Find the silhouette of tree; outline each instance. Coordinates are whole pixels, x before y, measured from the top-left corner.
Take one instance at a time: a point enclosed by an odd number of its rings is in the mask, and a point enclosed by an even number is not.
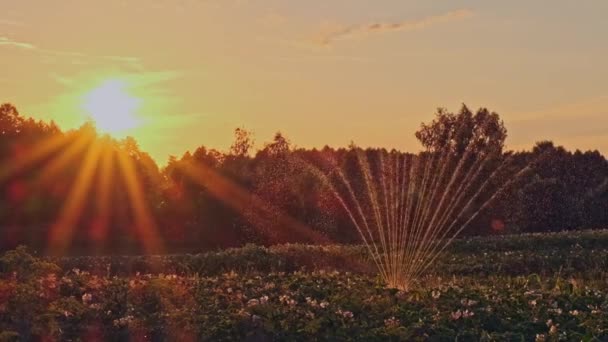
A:
[[[485,153],[488,151],[501,152],[504,146],[504,142],[507,136],[507,131],[503,122],[495,112],[490,112],[484,108],[480,108],[474,115],[465,104],[460,111],[456,114],[450,112],[443,108],[439,108],[435,119],[429,124],[422,123],[420,129],[414,134],[424,147],[432,151],[437,151],[448,148],[458,154],[462,154],[469,146],[477,153]]]
[[[259,152],[263,155],[272,156],[278,156],[287,154],[291,149],[291,143],[286,137],[285,138],[281,132],[277,132],[274,137],[273,141],[269,143],[265,144],[265,148]]]
[[[243,157],[247,156],[252,148],[253,148],[254,144],[253,134],[249,131],[248,131],[243,128],[236,128],[234,132],[234,137],[235,139],[233,143],[230,148],[230,153],[232,156]]]
[[[0,134],[4,137],[11,137],[19,134],[22,128],[23,123],[24,119],[20,116],[16,107],[11,104],[7,103],[0,105]]]
[[[339,242],[359,241],[349,219],[331,192],[304,165],[302,161],[316,166],[325,172],[340,166],[356,191],[365,191],[357,158],[357,153],[365,153],[372,168],[378,161],[376,156],[385,150],[361,149],[352,144],[350,149],[325,147],[321,150],[295,148],[280,131],[254,155],[252,133],[241,128],[235,129],[235,141],[226,153],[202,146],[179,157],[171,156],[163,169],[131,137],[118,141],[108,136],[98,135],[92,122],[74,130],[63,132],[53,122],[47,123],[21,116],[13,104],[0,105],[0,174],[10,170],[15,160],[28,155],[54,137],[66,143],[62,147],[0,179],[0,249],[12,248],[21,243],[44,251],[49,227],[56,221],[75,184],[92,143],[97,140],[112,151],[113,168],[109,193],[104,195],[101,162],[92,179],[92,185],[75,228],[75,236],[69,253],[136,253],[142,251],[135,231],[132,207],[116,155],[123,152],[133,164],[136,178],[144,192],[143,200],[156,221],[169,252],[197,252],[202,250],[243,245],[249,242],[269,244],[274,243],[273,234],[285,230],[273,218],[273,210]],[[433,158],[434,166],[443,161],[441,151],[449,151],[450,170],[468,152],[469,163],[489,155],[488,167],[509,159],[511,163],[490,185],[503,183],[524,166],[530,165],[531,172],[507,190],[501,197],[471,224],[468,234],[492,234],[491,222],[497,220],[505,222],[500,232],[565,230],[608,227],[608,160],[597,151],[569,151],[549,141],[540,141],[530,152],[502,153],[507,131],[498,115],[483,108],[474,113],[464,106],[457,114],[440,108],[434,121],[422,125],[416,136],[428,150],[420,154],[405,154],[396,150],[389,153],[412,158]],[[262,221],[252,202],[241,213],[182,172],[184,164],[211,171],[269,207]],[[104,219],[98,210],[103,196],[109,197],[109,213]],[[58,158],[65,160],[60,167],[45,176],[48,165]],[[74,150],[75,143],[84,139],[85,143],[80,150]],[[100,233],[102,225],[108,226],[105,236]],[[73,155],[64,153],[69,149],[73,150]]]

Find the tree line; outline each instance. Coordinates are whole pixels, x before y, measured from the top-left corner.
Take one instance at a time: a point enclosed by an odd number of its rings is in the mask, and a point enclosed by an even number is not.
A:
[[[358,243],[359,237],[348,216],[320,178],[309,170],[311,165],[320,170],[340,167],[348,177],[358,172],[352,160],[358,152],[372,156],[379,152],[422,158],[445,150],[459,159],[466,154],[481,155],[492,152],[496,163],[509,158],[511,167],[493,178],[511,178],[516,170],[527,167],[527,173],[508,188],[466,228],[463,234],[477,235],[603,228],[608,227],[608,160],[598,151],[569,151],[549,141],[540,141],[529,151],[512,152],[503,150],[507,131],[499,115],[484,108],[474,111],[465,106],[455,113],[440,108],[432,121],[422,124],[416,135],[425,151],[416,154],[380,149],[361,149],[353,144],[346,148],[305,149],[296,147],[280,132],[256,150],[253,134],[242,128],[235,129],[233,144],[227,152],[201,146],[178,157],[171,155],[166,166],[160,168],[132,137],[119,140],[97,133],[93,124],[88,123],[76,130],[62,131],[56,124],[26,118],[11,104],[0,105],[0,248],[4,250],[23,244],[41,252],[46,252],[54,229],[65,233],[69,241],[66,252],[76,254],[146,253],[144,241],[155,231],[163,245],[163,253],[197,252],[252,243],[268,245],[289,242],[318,243]],[[94,146],[103,146],[103,152],[91,157]],[[149,218],[144,227],[140,223],[145,216]]]

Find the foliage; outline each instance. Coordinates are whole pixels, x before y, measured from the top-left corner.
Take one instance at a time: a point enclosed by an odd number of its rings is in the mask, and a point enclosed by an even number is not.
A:
[[[491,112],[484,108],[480,108],[474,115],[464,104],[461,109],[457,114],[451,113],[445,109],[440,108],[437,113],[436,119],[429,124],[422,124],[420,130],[416,132],[416,136],[423,146],[431,150],[442,150],[446,148],[451,148],[456,154],[462,154],[468,146],[472,146],[477,152],[492,151],[502,151],[507,134],[504,124],[500,119],[497,113]]]
[[[608,289],[605,271],[608,232],[590,232],[523,235],[458,240],[446,256],[438,273],[429,275],[407,293],[385,288],[376,276],[360,270],[353,272],[338,270],[343,264],[322,261],[342,254],[349,260],[364,256],[362,247],[289,245],[270,248],[254,246],[209,254],[199,269],[175,274],[168,266],[173,262],[188,264],[188,256],[175,256],[173,261],[166,260],[151,273],[131,272],[111,276],[101,265],[108,260],[78,259],[78,263],[90,263],[87,271],[69,267],[70,262],[63,260],[64,272],[41,274],[27,281],[19,281],[9,272],[2,273],[0,283],[0,327],[7,340],[55,339],[60,340],[201,340],[216,341],[239,340],[291,340],[298,341],[321,340],[418,340],[422,341],[465,340],[526,340],[547,341],[570,340],[600,341],[608,338]],[[517,268],[534,255],[545,263],[545,272],[532,273],[533,269]],[[22,249],[15,253],[38,264],[49,263],[29,256]],[[561,253],[586,264],[568,266],[568,261],[560,258]],[[10,253],[2,260],[14,260],[15,251]],[[292,265],[288,272],[284,265],[290,258]],[[32,262],[18,263],[27,268]]]
[[[330,245],[326,246],[293,244],[287,244],[268,247],[249,245],[243,248],[233,248],[220,251],[200,254],[188,254],[157,256],[120,256],[47,258],[64,269],[80,269],[102,276],[124,276],[138,272],[143,273],[158,273],[160,268],[161,272],[185,275],[216,276],[233,271],[240,273],[259,272],[283,272],[288,273],[300,270],[319,271],[329,271],[337,269],[357,273],[373,274],[377,271],[364,246],[354,245]],[[603,275],[608,267],[608,230],[525,234],[457,239],[436,262],[429,274],[485,277],[490,275],[509,276],[519,276],[527,274],[537,274],[543,276],[551,276],[558,274],[567,277],[582,277],[593,269]]]
[[[244,157],[248,156],[251,149],[253,148],[254,144],[253,134],[243,128],[237,128],[234,132],[234,141],[230,148],[230,155],[237,157]]]
[[[52,224],[57,222],[84,166],[85,157],[95,141],[110,147],[112,154],[124,153],[133,164],[137,182],[143,191],[143,204],[156,224],[166,252],[191,253],[243,246],[249,243],[268,245],[279,243],[355,243],[361,241],[349,218],[333,195],[307,167],[313,165],[325,170],[341,166],[350,180],[358,171],[353,161],[358,149],[353,145],[349,148],[302,149],[293,146],[284,134],[278,133],[255,154],[252,133],[237,128],[231,150],[226,153],[202,146],[179,157],[171,157],[166,166],[160,168],[132,137],[117,141],[107,136],[99,136],[90,123],[74,131],[61,132],[54,123],[38,122],[23,116],[11,104],[3,104],[0,110],[0,250],[8,250],[22,244],[46,254]],[[608,226],[608,162],[598,151],[568,151],[550,142],[540,142],[532,151],[515,153],[502,151],[507,131],[498,115],[483,108],[474,112],[464,106],[457,114],[440,109],[432,122],[423,125],[416,134],[422,145],[432,152],[449,145],[457,158],[466,146],[475,146],[476,151],[493,150],[497,155],[493,162],[512,161],[512,169],[507,168],[493,183],[503,184],[521,167],[530,165],[529,173],[507,191],[473,221],[462,234],[478,235],[599,228]],[[95,173],[74,225],[74,235],[65,253],[72,254],[131,254],[144,252],[125,178],[115,158],[101,159],[97,169],[102,171],[107,163],[114,163],[113,171]],[[183,170],[189,167],[230,187],[209,187],[219,182],[197,182]],[[40,149],[50,151],[43,157],[28,162]],[[381,149],[365,149],[367,155],[390,152]],[[428,156],[391,151],[401,157]]]

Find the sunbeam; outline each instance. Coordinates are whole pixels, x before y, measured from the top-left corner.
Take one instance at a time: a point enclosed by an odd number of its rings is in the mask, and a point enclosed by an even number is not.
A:
[[[252,224],[258,229],[260,233],[265,234],[273,239],[273,243],[277,243],[293,241],[307,241],[322,244],[330,243],[329,239],[323,235],[315,231],[284,213],[278,208],[268,203],[266,203],[254,194],[248,192],[224,177],[218,174],[211,169],[202,164],[195,164],[190,163],[182,166],[181,170],[191,179],[199,185],[207,189],[216,197],[240,213],[244,213],[248,209],[253,209],[255,217],[248,217]]]
[[[97,164],[98,164],[101,147],[99,142],[95,141],[87,153],[81,168],[57,220],[51,227],[49,234],[48,249],[50,255],[62,255],[70,244],[73,237],[75,226],[82,213],[82,210],[86,202],[86,196],[92,184],[92,180],[95,174]]]
[[[62,151],[60,155],[54,158],[44,166],[40,173],[41,176],[36,180],[37,184],[44,185],[52,181],[57,175],[60,172],[81,153],[85,150],[95,137],[88,135],[80,136],[66,148]]]
[[[106,240],[109,226],[111,211],[111,207],[110,198],[113,187],[114,163],[114,151],[109,144],[104,144],[102,150],[97,186],[97,192],[98,198],[96,202],[96,211],[93,222],[91,222],[90,231],[89,235],[95,243],[95,249],[99,250],[103,250],[103,246]]]
[[[133,163],[129,156],[123,151],[118,151],[117,155],[119,167],[124,181],[135,218],[135,227],[138,237],[143,244],[146,253],[151,254],[158,254],[164,251],[162,240],[152,216],[146,203],[147,203]]]
[[[23,170],[42,160],[56,151],[69,142],[69,139],[63,135],[53,135],[53,136],[38,143],[29,151],[26,154],[18,156],[14,159],[10,159],[4,162],[0,167],[0,183]]]

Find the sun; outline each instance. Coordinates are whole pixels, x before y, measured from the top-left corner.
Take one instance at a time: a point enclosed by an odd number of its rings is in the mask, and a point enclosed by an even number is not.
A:
[[[99,131],[118,137],[125,134],[130,130],[138,127],[141,123],[137,116],[137,110],[141,104],[141,99],[131,95],[128,91],[128,84],[121,80],[114,79],[105,81],[85,95],[83,101],[83,108],[89,116],[94,122]]]

